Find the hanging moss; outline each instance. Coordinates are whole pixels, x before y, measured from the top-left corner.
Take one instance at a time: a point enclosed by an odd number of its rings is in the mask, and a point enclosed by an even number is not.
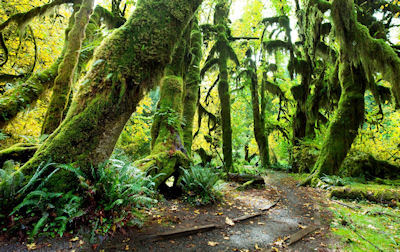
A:
[[[392,47],[383,40],[379,39],[374,39],[370,34],[368,28],[357,21],[356,13],[353,0],[334,0],[332,6],[332,17],[335,28],[337,38],[340,40],[341,44],[349,55],[349,58],[354,65],[362,64],[366,72],[367,76],[373,76],[375,72],[380,72],[385,80],[386,80],[392,84],[393,95],[398,99],[400,98],[400,76],[399,72],[400,66],[400,59]],[[346,19],[341,18],[346,15]]]
[[[45,118],[42,129],[42,134],[51,134],[60,124],[64,118],[66,113],[65,110],[67,106],[74,74],[78,63],[81,48],[85,35],[86,28],[93,10],[94,0],[83,0],[79,10],[74,17],[74,23],[67,37],[67,48],[63,60],[60,64],[53,88],[53,92]]]

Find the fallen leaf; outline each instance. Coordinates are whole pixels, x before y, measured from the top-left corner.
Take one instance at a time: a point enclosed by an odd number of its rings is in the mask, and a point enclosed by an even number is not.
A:
[[[228,216],[227,218],[226,216],[225,223],[231,226],[234,226],[235,224],[232,219],[231,220]]]
[[[266,223],[260,222],[256,223],[259,225],[264,225]]]
[[[35,250],[36,248],[36,244],[34,243],[30,243],[32,244],[28,244],[26,245],[28,250]]]
[[[125,251],[129,251],[129,245],[126,245],[125,247]]]
[[[230,237],[226,236],[222,238],[225,240],[230,240]]]
[[[208,241],[208,245],[214,247],[218,245],[219,243],[218,242]]]
[[[75,242],[79,240],[79,237],[75,237],[69,240],[72,242]]]
[[[298,227],[302,229],[305,229],[307,227],[299,224]]]

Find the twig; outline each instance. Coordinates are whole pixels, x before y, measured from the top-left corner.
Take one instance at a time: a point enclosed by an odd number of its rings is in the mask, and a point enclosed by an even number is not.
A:
[[[336,200],[331,200],[334,202],[341,205],[349,208],[354,210],[361,209],[361,207],[359,206],[354,206],[354,207],[341,202]]]

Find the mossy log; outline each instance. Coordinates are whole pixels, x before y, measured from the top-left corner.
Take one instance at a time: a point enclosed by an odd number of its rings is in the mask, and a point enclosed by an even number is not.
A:
[[[67,36],[66,50],[62,61],[58,69],[58,73],[53,86],[53,91],[42,128],[42,134],[51,134],[60,124],[65,117],[68,100],[70,96],[70,92],[75,73],[78,63],[82,44],[85,37],[86,29],[93,11],[94,0],[83,0],[79,10],[73,17],[73,25]]]
[[[234,173],[230,173],[228,174],[228,178],[231,182],[232,181],[240,183],[245,183],[251,181],[253,181],[252,184],[257,185],[264,185],[265,183],[264,179],[262,176],[249,174],[242,174]]]
[[[363,200],[368,200],[372,202],[387,204],[394,206],[399,206],[400,198],[400,190],[388,189],[379,189],[363,188],[341,187],[336,187],[330,190],[330,197],[335,197],[340,199]]]
[[[26,162],[32,157],[39,147],[40,146],[36,144],[20,143],[7,148],[0,151],[0,166],[1,168],[5,161],[10,160],[18,161],[19,162],[24,163]]]
[[[116,142],[125,124],[146,92],[157,85],[163,75],[165,66],[169,63],[174,48],[197,8],[201,4],[202,0],[151,0],[143,1],[137,3],[135,10],[127,22],[104,40],[95,53],[94,63],[89,71],[81,81],[79,89],[74,97],[70,108],[63,123],[49,137],[30,160],[21,168],[26,173],[32,172],[42,162],[50,159],[57,163],[73,163],[85,173],[90,173],[90,166],[99,164],[110,157]]]

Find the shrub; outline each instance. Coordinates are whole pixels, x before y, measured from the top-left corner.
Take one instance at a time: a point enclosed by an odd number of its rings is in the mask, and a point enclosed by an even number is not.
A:
[[[216,202],[220,199],[222,195],[220,191],[222,185],[219,181],[219,174],[217,173],[209,167],[204,167],[197,165],[191,167],[188,169],[183,169],[183,175],[181,181],[181,185],[186,195],[185,198],[189,203],[197,205],[204,205]]]

